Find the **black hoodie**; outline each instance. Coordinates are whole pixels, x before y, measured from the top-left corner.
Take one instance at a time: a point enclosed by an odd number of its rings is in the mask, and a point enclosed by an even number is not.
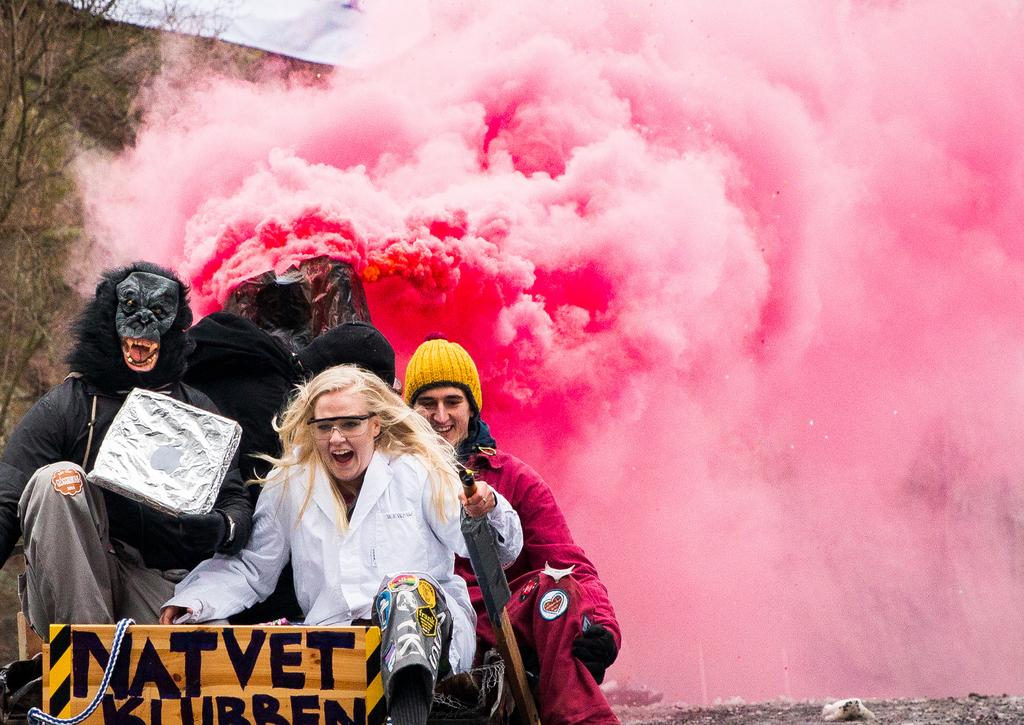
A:
[[[185,381],[210,397],[224,415],[239,422],[243,431],[239,449],[241,473],[247,480],[266,473],[268,465],[252,456],[257,453],[280,455],[280,441],[270,422],[287,401],[292,388],[301,378],[295,357],[282,343],[247,319],[228,312],[216,312],[203,319],[192,328],[191,334],[196,346],[189,358]]]

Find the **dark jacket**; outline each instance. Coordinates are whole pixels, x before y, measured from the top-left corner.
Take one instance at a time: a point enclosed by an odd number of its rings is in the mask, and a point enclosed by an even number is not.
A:
[[[38,468],[59,461],[78,463],[87,471],[91,470],[105,434],[126,396],[102,391],[82,379],[70,378],[42,397],[29,411],[14,430],[0,460],[0,561],[6,561],[21,534],[18,501],[29,479]],[[110,538],[138,549],[148,567],[159,569],[190,569],[216,552],[232,554],[241,550],[247,541],[251,527],[252,507],[243,490],[236,459],[222,485],[214,510],[228,514],[236,525],[234,538],[229,546],[224,545],[226,529],[223,517],[217,514],[176,517],[156,510],[109,491],[103,491],[108,513]],[[183,383],[175,383],[164,391],[173,398],[212,412],[217,410],[207,396]],[[83,463],[87,442],[92,399],[95,394],[97,402],[95,429],[89,459]]]
[[[272,420],[282,410],[295,386],[302,378],[297,358],[277,339],[247,319],[235,314],[221,311],[208,315],[189,330],[196,347],[189,357],[185,381],[210,397],[224,415],[237,421],[243,427],[239,450],[239,466],[243,479],[247,481],[267,475],[271,465],[255,454],[279,456],[281,452],[279,436],[272,426]],[[255,624],[282,618],[300,622],[303,615],[295,594],[290,562],[279,578],[275,591],[265,600],[231,618],[232,624]],[[254,506],[261,489],[259,485],[251,485],[247,491]]]
[[[230,313],[216,312],[204,318],[190,329],[190,334],[196,345],[188,360],[184,381],[205,393],[225,416],[237,421],[243,427],[239,450],[239,464],[243,479],[248,480],[267,474],[270,465],[252,456],[256,454],[280,455],[280,441],[271,421],[282,409],[295,385],[301,378],[295,356],[275,338],[246,319]]]

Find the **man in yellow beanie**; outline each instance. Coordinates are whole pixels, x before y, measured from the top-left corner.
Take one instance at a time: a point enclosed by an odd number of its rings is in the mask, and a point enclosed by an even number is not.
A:
[[[434,334],[415,350],[405,373],[405,401],[430,422],[434,430],[457,449],[459,460],[481,480],[506,497],[519,514],[525,536],[521,555],[506,571],[513,596],[508,605],[508,612],[529,669],[538,676],[538,696],[541,720],[547,725],[571,723],[619,723],[599,687],[608,666],[615,660],[620,644],[620,630],[606,590],[586,552],[573,541],[569,528],[550,488],[536,471],[514,456],[497,449],[496,443],[480,414],[483,401],[479,374],[473,359],[461,345]],[[494,646],[494,635],[469,561],[458,558],[455,570],[466,579],[478,618],[477,631],[480,653]]]

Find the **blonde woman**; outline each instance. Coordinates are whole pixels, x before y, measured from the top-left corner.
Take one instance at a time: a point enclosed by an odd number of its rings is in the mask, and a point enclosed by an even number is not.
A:
[[[454,574],[454,554],[467,555],[460,528],[459,500],[469,516],[488,516],[497,534],[503,566],[515,561],[523,544],[519,518],[507,501],[483,483],[468,501],[460,490],[452,448],[376,376],[351,365],[327,369],[299,388],[277,425],[284,453],[267,478],[254,515],[252,535],[246,548],[235,556],[218,556],[201,564],[180,583],[162,611],[161,623],[200,622],[225,618],[269,596],[285,564],[291,557],[298,600],[308,625],[344,625],[372,619],[383,627],[382,672],[392,720],[397,723],[425,722],[435,679],[472,667],[475,648],[475,616],[464,580]],[[397,627],[404,615],[426,605],[436,618],[437,636],[425,636],[421,628]],[[405,641],[411,628],[420,635],[419,644]]]

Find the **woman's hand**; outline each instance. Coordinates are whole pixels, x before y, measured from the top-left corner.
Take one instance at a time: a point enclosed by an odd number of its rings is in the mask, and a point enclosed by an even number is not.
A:
[[[476,488],[475,492],[472,496],[467,498],[464,490],[460,492],[459,496],[460,500],[469,516],[475,518],[480,518],[496,508],[497,502],[495,492],[486,482],[478,480],[476,483]]]
[[[189,608],[187,608],[176,606],[167,606],[162,609],[159,621],[160,624],[169,625],[175,623],[175,620],[187,613],[192,615],[193,611]]]

